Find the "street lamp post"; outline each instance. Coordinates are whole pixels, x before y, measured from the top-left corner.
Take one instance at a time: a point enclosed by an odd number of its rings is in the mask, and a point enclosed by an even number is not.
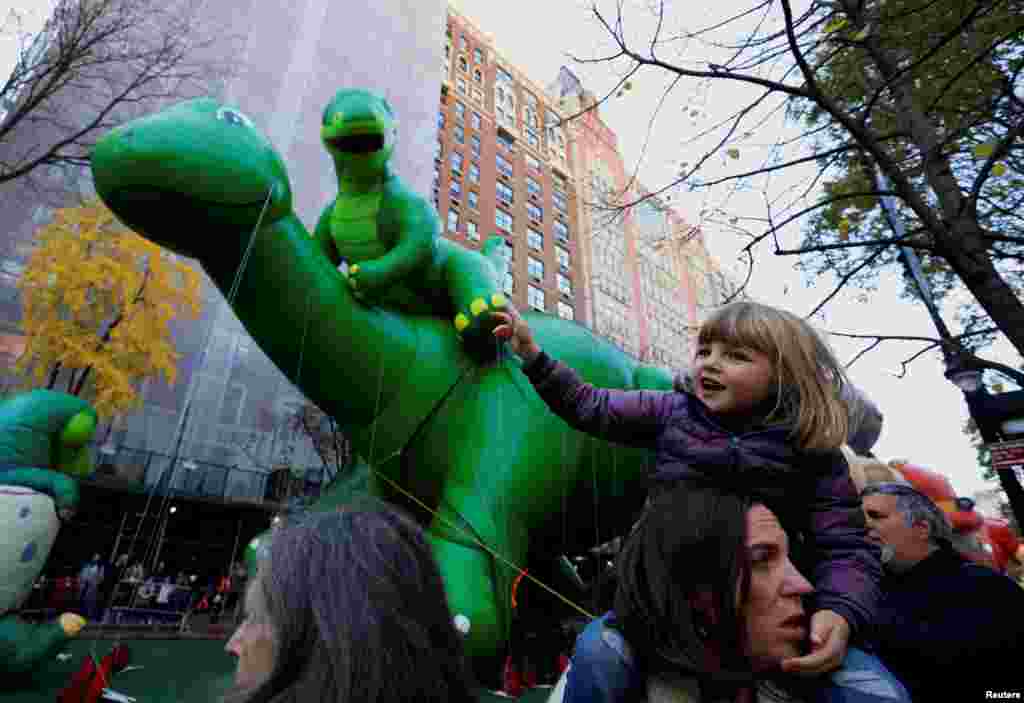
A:
[[[984,442],[989,445],[994,457],[999,447],[994,445],[1024,437],[1024,390],[992,395],[987,392],[982,377],[984,370],[997,371],[1013,379],[1024,388],[1024,374],[1008,366],[980,358],[966,351],[960,341],[952,335],[942,319],[930,288],[921,268],[920,260],[913,248],[900,246],[900,258],[913,282],[939,334],[946,369],[944,375],[962,391],[971,417],[977,426]],[[994,458],[993,467],[1007,496],[1018,525],[1024,525],[1024,491],[1012,463],[1002,464]],[[905,235],[904,223],[898,216],[894,196],[882,196],[880,200],[886,218],[897,239]],[[889,190],[888,181],[882,171],[876,171],[876,181],[880,191]]]

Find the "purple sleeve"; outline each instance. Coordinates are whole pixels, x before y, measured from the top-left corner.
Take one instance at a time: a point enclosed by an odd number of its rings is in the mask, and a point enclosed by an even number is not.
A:
[[[588,434],[621,444],[650,448],[662,431],[673,411],[676,395],[671,392],[644,390],[623,390],[598,388],[583,381],[574,370],[542,353],[522,369],[540,396],[552,411],[572,427]]]
[[[849,623],[854,634],[864,631],[874,618],[880,595],[879,585],[882,575],[879,546],[868,540],[865,522],[858,493],[850,477],[847,462],[839,450],[825,454],[813,455],[815,461],[829,462],[829,466],[823,470],[813,466],[809,468],[818,470],[819,479],[816,483],[809,528],[809,534],[818,557],[813,576],[815,591],[815,610],[832,610],[843,616]]]

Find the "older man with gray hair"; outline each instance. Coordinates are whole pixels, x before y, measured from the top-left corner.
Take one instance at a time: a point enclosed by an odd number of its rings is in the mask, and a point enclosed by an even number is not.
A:
[[[1010,579],[990,569],[967,561],[954,550],[953,532],[941,509],[930,499],[907,484],[883,483],[866,486],[861,495],[870,539],[880,543],[886,574],[882,583],[882,600],[872,633],[880,658],[904,684],[914,701],[948,700],[952,690],[963,691],[966,686],[983,701],[986,691],[1024,692],[1024,677],[1018,668],[1024,647],[1024,591]],[[1019,659],[1015,665],[1011,663],[1011,655]]]

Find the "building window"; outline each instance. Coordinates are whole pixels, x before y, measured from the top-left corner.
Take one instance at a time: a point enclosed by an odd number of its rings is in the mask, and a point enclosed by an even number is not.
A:
[[[463,51],[467,49],[467,41],[466,36],[464,33],[460,35],[460,50],[464,50]]]
[[[458,232],[459,214],[459,209],[454,205],[450,203],[447,215],[447,228],[449,232]]]
[[[455,125],[453,129],[453,136],[455,141],[460,144],[464,144],[465,140],[464,127],[461,125]]]
[[[471,221],[467,221],[466,226],[467,232],[467,236],[470,241],[480,241],[480,237],[478,231],[476,222]],[[472,203],[472,197],[471,200]]]
[[[530,249],[539,252],[543,252],[544,239],[542,233],[528,226],[527,233],[528,245]]]
[[[480,138],[475,134],[471,136],[470,142],[471,152],[475,157],[480,158],[481,146]]]
[[[445,126],[445,114],[443,111],[439,111],[438,122],[438,129],[443,130]]]
[[[467,85],[466,80],[461,76],[456,77],[456,85],[457,91],[461,94],[465,95],[467,92]]]
[[[532,280],[543,281],[544,277],[544,266],[543,262],[531,256],[528,259],[528,273]]]
[[[457,180],[454,179],[450,181],[450,197],[452,200],[459,201],[461,198],[461,183]]]
[[[572,289],[571,280],[567,277],[560,273],[556,273],[557,286],[559,291],[567,296],[572,297]]]
[[[564,270],[570,270],[570,256],[568,250],[560,246],[556,246],[555,248],[557,260],[560,268]]]
[[[572,306],[562,301],[558,301],[557,310],[559,317],[568,320],[574,320],[574,310]]]
[[[555,220],[553,224],[553,228],[556,238],[560,241],[568,243],[569,238],[569,230],[567,226],[559,220]]]
[[[479,64],[484,62],[483,58],[483,54],[480,48],[474,48],[473,55],[474,63]]]
[[[482,84],[482,73],[480,69],[474,69],[473,74],[474,82],[478,84]]]
[[[475,111],[471,113],[470,124],[471,122],[471,128],[479,131],[481,128],[481,118],[480,114]]]
[[[500,154],[496,154],[496,164],[498,172],[510,178],[513,178],[513,169],[512,164]]]
[[[478,210],[478,192],[470,190],[467,195],[469,208],[474,211]]]
[[[558,193],[564,195],[566,188],[566,183],[565,179],[561,176],[557,174],[552,174],[552,179],[553,189]]]
[[[514,248],[512,243],[505,239],[504,244],[503,253],[504,257],[507,262],[512,262],[514,258]]]
[[[483,104],[483,93],[481,89],[474,87],[471,92],[472,98],[477,104]]]
[[[453,151],[450,155],[450,164],[452,173],[461,176],[462,171],[463,157],[460,152]]]
[[[511,75],[505,70],[500,66],[496,68],[496,76],[497,80],[505,82],[511,84],[513,80]]]
[[[526,181],[527,189],[529,195],[540,197],[542,196],[542,189],[540,184],[535,180],[527,175]]]
[[[460,101],[456,101],[454,107],[456,122],[458,124],[463,124],[466,110],[465,105]]]
[[[564,196],[556,192],[552,193],[552,199],[554,208],[563,215],[567,214],[567,206],[566,201]]]
[[[496,140],[499,147],[506,152],[513,152],[514,144],[513,140],[504,135],[499,132],[496,136]]]
[[[531,308],[541,311],[545,311],[545,294],[543,290],[532,285],[528,285],[528,303]]]
[[[496,195],[499,202],[510,206],[514,201],[514,190],[508,185],[499,181],[496,181]]]
[[[469,182],[474,183],[479,183],[480,173],[479,166],[474,163],[469,164],[468,177]]]
[[[541,208],[530,202],[526,202],[526,207],[528,215],[531,219],[539,222],[543,222],[543,212]]]
[[[537,128],[539,123],[538,116],[539,108],[537,98],[531,93],[526,93],[526,99],[525,118],[527,126],[533,128]]]
[[[247,389],[242,384],[231,383],[224,394],[219,420],[221,424],[237,425],[241,423],[242,412],[245,406],[245,402],[247,393]]]
[[[509,295],[512,295],[514,291],[514,276],[510,271],[506,271],[504,275],[503,288],[504,292]]]
[[[500,209],[496,209],[495,214],[495,223],[498,228],[511,233],[513,229],[513,216]]]
[[[435,161],[439,160],[443,153],[443,144],[439,139],[435,147],[435,151],[434,155]]]
[[[459,56],[458,63],[460,71],[468,72],[468,63],[467,59],[463,56]]]
[[[525,158],[528,169],[534,172],[539,173],[541,172],[541,165],[539,160],[535,157],[530,154],[526,154]]]
[[[536,148],[540,149],[540,142],[536,131],[528,127],[527,126],[526,131],[527,141],[530,146]]]

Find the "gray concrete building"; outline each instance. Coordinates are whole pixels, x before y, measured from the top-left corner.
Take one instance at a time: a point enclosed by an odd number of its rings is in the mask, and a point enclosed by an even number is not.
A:
[[[395,162],[398,173],[420,193],[430,192],[442,69],[446,8],[445,0],[384,0],[369,4],[331,2],[327,0],[234,0],[204,3],[202,23],[223,33],[224,41],[212,48],[234,71],[229,80],[215,82],[212,91],[247,114],[278,148],[289,167],[297,214],[311,230],[322,208],[337,194],[332,165],[318,138],[322,109],[338,89],[364,87],[382,93],[394,107],[400,123]],[[198,479],[188,472],[187,460],[226,466],[221,490],[235,497],[263,495],[266,469],[278,464],[318,467],[320,463],[308,439],[287,424],[289,412],[304,400],[247,335],[220,294],[207,282],[203,315],[198,322],[178,325],[174,334],[181,357],[177,382],[172,388],[157,380],[143,384],[143,408],[115,423],[110,446],[123,453],[129,449],[173,455],[180,435],[180,453],[187,470],[174,469],[172,485],[181,488]],[[0,332],[18,335],[18,304],[13,286],[23,264],[26,245],[54,208],[71,201],[70,192],[89,186],[74,169],[43,168],[35,185],[15,182],[0,186],[0,219],[6,230],[0,249]],[[168,475],[168,462],[149,462],[145,470],[148,484]],[[0,143],[0,158],[18,143]],[[184,422],[183,409],[191,397],[191,412]],[[141,111],[159,110],[160,104],[148,103]]]

